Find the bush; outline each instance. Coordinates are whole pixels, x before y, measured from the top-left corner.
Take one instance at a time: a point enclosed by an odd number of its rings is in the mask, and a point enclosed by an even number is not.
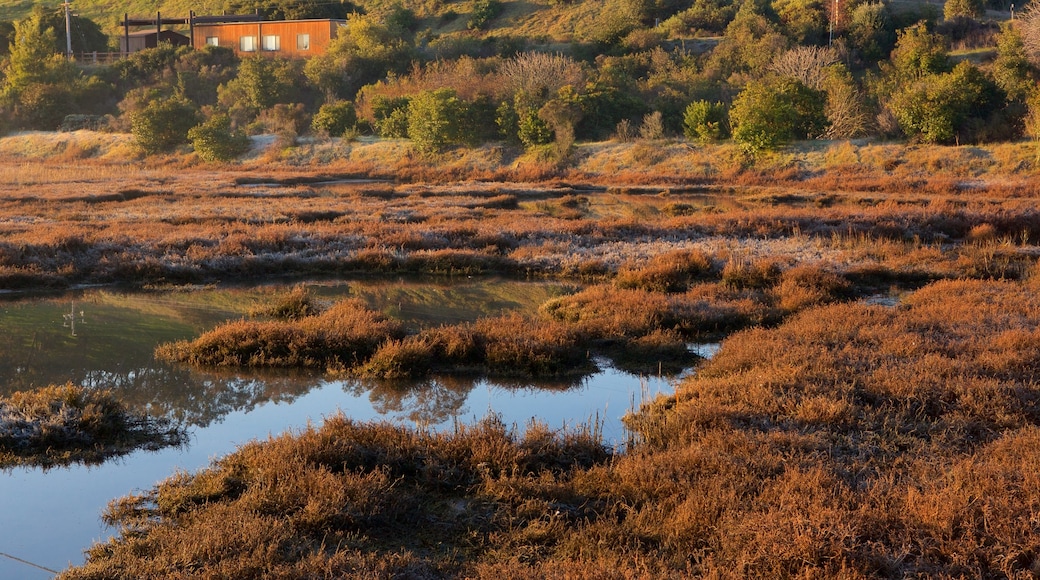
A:
[[[188,138],[192,144],[197,155],[205,161],[225,161],[236,158],[249,150],[250,142],[247,136],[241,131],[232,129],[230,117],[225,114],[218,114],[188,131]]]
[[[823,133],[827,123],[825,113],[825,93],[811,89],[800,82],[790,78],[776,78],[771,80],[749,82],[733,103],[730,113],[734,139],[752,153],[776,148],[792,140],[817,137]]]
[[[453,89],[440,89],[435,91],[424,91],[410,101],[408,111],[408,134],[419,150],[425,152],[439,152],[450,144],[456,143],[460,140],[463,105],[456,96]]]
[[[496,0],[474,0],[473,6],[473,10],[467,23],[467,27],[472,30],[477,30],[485,28],[490,20],[496,17],[502,11],[502,4]]]
[[[341,136],[357,124],[357,117],[353,103],[349,101],[339,101],[323,104],[313,118],[311,124],[312,130],[326,133],[331,136]]]
[[[932,143],[949,143],[958,142],[963,138],[971,140],[976,137],[975,125],[982,123],[999,104],[997,87],[975,67],[967,62],[962,62],[950,73],[931,75],[904,87],[894,95],[889,107],[895,115],[901,128],[908,136]]]
[[[727,138],[728,132],[725,106],[720,102],[712,103],[704,100],[700,100],[689,104],[684,112],[683,129],[685,135],[688,139],[702,143],[708,143]]]
[[[187,142],[189,130],[197,124],[197,111],[190,102],[179,98],[153,99],[142,110],[131,113],[131,131],[136,145],[146,154],[154,154],[170,150],[179,145]]]

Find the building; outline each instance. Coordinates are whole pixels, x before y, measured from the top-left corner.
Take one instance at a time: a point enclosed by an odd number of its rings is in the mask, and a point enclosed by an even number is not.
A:
[[[221,22],[205,23],[197,19],[194,24],[192,34],[192,44],[195,49],[200,49],[208,45],[232,48],[240,57],[256,54],[273,56],[296,57],[308,57],[324,54],[332,39],[336,38],[340,28],[346,24],[346,20],[326,19],[282,21]]]
[[[159,31],[153,29],[131,32],[120,36],[120,53],[125,54],[136,52],[148,48],[153,48],[157,47],[159,42],[164,42],[172,44],[176,46],[187,46],[191,44],[190,37],[171,30],[163,30]]]

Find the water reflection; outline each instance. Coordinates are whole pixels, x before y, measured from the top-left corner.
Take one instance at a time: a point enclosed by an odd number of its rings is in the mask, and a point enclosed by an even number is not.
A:
[[[487,413],[487,409],[470,409],[465,406],[475,388],[510,390],[533,389],[544,391],[559,391],[583,387],[588,377],[570,377],[565,380],[495,380],[479,377],[444,375],[431,377],[423,380],[397,381],[371,379],[344,381],[343,386],[344,391],[354,396],[367,396],[374,409],[382,415],[395,415],[406,418],[421,428],[426,428],[469,416],[480,416]]]
[[[190,338],[225,320],[241,317],[276,288],[243,288],[136,294],[94,289],[60,297],[0,301],[0,395],[67,381],[114,390],[127,405],[175,419],[191,427],[192,441],[184,448],[137,452],[100,466],[76,466],[48,471],[18,468],[0,475],[0,508],[7,533],[0,532],[0,551],[55,570],[83,560],[82,550],[113,533],[98,520],[107,502],[124,494],[146,490],[177,470],[196,470],[247,441],[304,427],[340,410],[354,419],[404,421],[429,429],[450,429],[455,422],[471,422],[495,412],[508,424],[524,426],[534,417],[554,428],[603,419],[602,434],[608,443],[625,441],[620,417],[644,397],[672,390],[667,379],[641,377],[608,368],[590,377],[564,381],[486,380],[478,377],[438,376],[407,384],[369,380],[339,380],[305,373],[208,371],[156,363],[152,355],[157,343]],[[534,309],[562,288],[548,284],[487,280],[449,284],[413,284],[393,281],[326,283],[315,286],[315,293],[330,300],[343,296],[359,297],[380,311],[392,310],[417,326],[470,319],[516,308]],[[34,571],[30,566],[0,557],[0,578],[29,578]],[[82,311],[73,335],[63,315]]]
[[[190,338],[226,320],[242,317],[264,299],[268,299],[287,288],[274,285],[256,288],[206,288],[189,291],[123,293],[108,289],[85,290],[57,298],[27,298],[0,303],[0,395],[66,382],[115,391],[126,405],[191,426],[205,427],[234,411],[248,411],[265,402],[290,402],[318,386],[323,378],[307,372],[203,370],[157,362],[152,355],[156,344]],[[396,315],[414,327],[472,319],[514,309],[531,309],[565,289],[561,285],[507,280],[486,280],[446,283],[395,279],[312,283],[309,290],[327,301],[357,296],[376,309]],[[439,378],[409,385],[353,381],[351,389],[370,390],[373,402],[395,412],[410,404],[416,423],[436,422],[458,410],[458,403],[474,386],[476,379]]]

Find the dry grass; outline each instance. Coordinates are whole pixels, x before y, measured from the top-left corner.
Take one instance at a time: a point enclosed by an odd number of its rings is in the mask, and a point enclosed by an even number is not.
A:
[[[17,465],[30,465],[48,467],[78,463],[97,464],[113,457],[126,454],[140,448],[156,449],[181,443],[186,435],[182,429],[172,427],[167,420],[131,413],[110,393],[68,384],[15,393],[0,400],[0,467],[7,468]]]
[[[122,538],[91,549],[89,564],[66,575],[70,578],[237,573],[261,570],[289,576],[351,573],[360,576],[677,578],[684,577],[1028,577],[1039,568],[1035,516],[1040,510],[1040,393],[1037,382],[1040,306],[1033,280],[937,282],[906,297],[897,308],[850,303],[814,307],[773,328],[742,331],[726,340],[717,356],[684,382],[674,396],[659,398],[628,418],[634,437],[627,451],[609,458],[587,434],[564,435],[534,426],[520,441],[493,421],[442,436],[333,418],[323,427],[246,446],[195,475],[178,474],[149,493],[113,504],[108,517],[126,528]]]
[[[160,351],[166,357],[206,365],[289,364],[385,377],[413,376],[446,367],[473,372],[557,374],[584,364],[596,349],[624,366],[671,356],[684,339],[731,334],[717,356],[669,396],[631,416],[632,440],[625,453],[608,457],[592,434],[550,434],[536,427],[520,438],[491,423],[442,436],[333,418],[324,428],[249,445],[200,473],[176,475],[149,494],[114,505],[109,517],[127,528],[121,538],[92,550],[88,564],[68,577],[228,576],[589,577],[1027,577],[1040,572],[1036,517],[1040,510],[1040,410],[1036,244],[1040,237],[1035,158],[1030,143],[960,148],[815,142],[749,165],[730,145],[701,148],[666,142],[654,150],[624,145],[583,145],[565,165],[491,150],[455,151],[438,160],[413,155],[408,142],[332,143],[217,169],[189,167],[167,158],[128,168],[102,153],[72,163],[53,156],[35,168],[10,154],[0,161],[0,286],[5,288],[101,281],[143,283],[243,279],[255,276],[417,271],[454,275],[495,271],[523,275],[581,277],[592,285],[544,304],[540,311],[406,333],[400,325],[350,303],[299,320],[240,321]],[[314,184],[315,159],[323,176],[391,179],[381,183]],[[895,308],[848,300],[874,291],[904,296]],[[287,184],[236,186],[247,173]]]

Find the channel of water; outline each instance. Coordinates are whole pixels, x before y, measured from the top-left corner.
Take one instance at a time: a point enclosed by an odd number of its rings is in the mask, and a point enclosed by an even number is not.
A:
[[[329,378],[307,373],[212,372],[157,363],[151,355],[157,343],[190,338],[225,320],[238,318],[286,287],[272,285],[246,288],[199,288],[175,291],[126,293],[110,289],[89,289],[49,298],[9,298],[0,303],[0,394],[69,382],[112,389],[130,406],[177,419],[189,427],[190,441],[185,447],[136,452],[94,467],[76,466],[46,470],[19,467],[0,474],[0,578],[51,578],[54,572],[84,561],[83,549],[116,533],[101,522],[100,515],[110,501],[129,493],[145,491],[178,470],[195,471],[247,441],[319,424],[324,417],[340,412],[358,420],[385,420],[432,429],[449,429],[457,422],[471,423],[494,413],[520,430],[534,418],[555,428],[597,422],[607,443],[622,446],[626,434],[619,418],[644,399],[672,391],[676,378],[635,376],[601,364],[601,372],[570,382],[501,381],[441,376],[405,386]],[[469,320],[510,310],[532,310],[550,297],[575,290],[564,284],[505,280],[379,280],[308,283],[311,293],[329,300],[350,296],[364,299],[370,306],[415,326]],[[701,345],[698,354],[713,355],[712,345]]]

